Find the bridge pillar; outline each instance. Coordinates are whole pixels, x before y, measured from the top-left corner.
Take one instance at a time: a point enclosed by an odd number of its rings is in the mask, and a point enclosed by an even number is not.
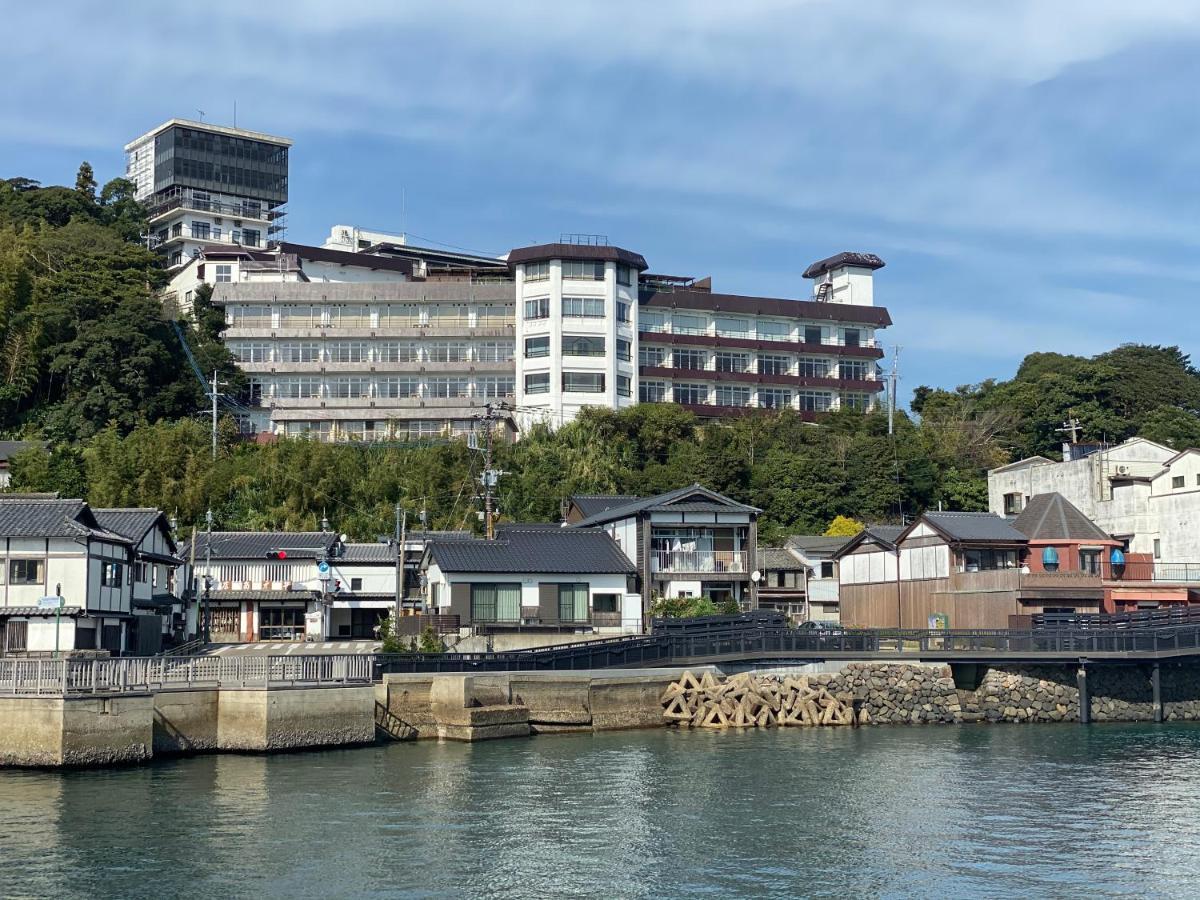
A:
[[[1090,701],[1088,689],[1086,668],[1082,661],[1077,671],[1077,684],[1079,695],[1079,720],[1081,724],[1086,724],[1090,723]]]
[[[1156,661],[1152,664],[1151,671],[1152,698],[1154,721],[1160,724],[1164,719],[1161,689],[1160,663]]]

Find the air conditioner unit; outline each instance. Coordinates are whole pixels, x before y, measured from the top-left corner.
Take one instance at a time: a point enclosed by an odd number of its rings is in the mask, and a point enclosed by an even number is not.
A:
[[[1131,471],[1131,466],[1123,464],[1116,466],[1116,473],[1119,475],[1129,475]]]

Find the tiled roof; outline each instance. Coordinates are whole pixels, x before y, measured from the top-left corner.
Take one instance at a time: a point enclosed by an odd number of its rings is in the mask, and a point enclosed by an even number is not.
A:
[[[833,554],[851,539],[845,536],[805,535],[791,535],[785,542],[786,546],[794,548],[802,552]]]
[[[638,495],[572,495],[569,500],[577,507],[584,518],[593,516],[615,507],[627,505],[639,499]]]
[[[613,539],[604,530],[589,528],[553,528],[511,525],[499,527],[496,540],[432,541],[428,551],[429,557],[446,573],[491,572],[509,574],[632,574],[636,569]]]
[[[329,552],[339,540],[339,535],[332,532],[212,532],[212,555],[214,559],[265,559],[269,551],[282,549],[291,557],[316,559]],[[196,535],[196,556],[198,560],[205,556],[207,545],[207,532],[199,531]],[[179,553],[186,558],[190,553],[190,548],[186,544]]]
[[[719,507],[720,511],[729,512],[745,512],[757,515],[762,511],[754,507],[742,504],[699,485],[693,484],[663,494],[637,499],[626,504],[613,507],[587,517],[571,527],[585,527],[623,519],[647,510],[679,509],[687,511],[687,503],[694,504],[698,502],[705,505],[703,510],[710,511]],[[699,501],[690,499],[694,496],[698,497]]]
[[[861,267],[876,270],[885,266],[884,261],[877,255],[869,253],[846,251],[810,264],[803,273],[802,278],[816,278],[828,271],[845,266]]]
[[[103,528],[126,537],[138,543],[164,516],[160,510],[153,508],[93,508],[92,511]]]
[[[74,606],[66,606],[59,608],[46,608],[35,606],[12,606],[6,607],[0,606],[0,617],[9,616],[19,616],[23,617],[34,616],[45,616],[52,617],[57,614],[63,617],[76,617],[83,613],[82,607]]]
[[[1111,537],[1059,493],[1047,493],[1033,496],[1012,524],[1014,528],[1031,540],[1112,541]]]
[[[756,566],[759,570],[782,571],[803,571],[808,567],[786,548],[759,548],[758,553],[758,560]]]
[[[84,501],[77,499],[17,499],[0,496],[0,537],[68,537],[91,536],[119,543],[131,543],[127,538],[104,529]]]
[[[1026,536],[1009,524],[1003,517],[987,512],[940,512],[926,512],[923,517],[937,530],[952,540],[959,541],[1004,542],[1026,542]]]
[[[6,462],[12,457],[19,453],[32,448],[39,447],[44,447],[44,443],[40,441],[0,440],[0,462]]]

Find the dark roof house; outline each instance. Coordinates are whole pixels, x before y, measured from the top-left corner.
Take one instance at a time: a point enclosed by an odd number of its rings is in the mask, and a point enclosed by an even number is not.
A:
[[[1033,496],[1011,526],[1032,542],[1064,540],[1069,541],[1092,541],[1100,543],[1114,543],[1111,536],[1089,519],[1076,507],[1058,493],[1048,493]]]
[[[131,544],[131,539],[104,527],[84,500],[74,499],[40,498],[7,498],[0,495],[0,537],[65,538],[90,537],[123,544]]]
[[[495,540],[454,540],[434,539],[427,548],[424,565],[435,564],[445,573],[561,574],[567,575],[604,574],[634,574],[635,568],[616,543],[606,532],[597,528],[569,528],[515,525],[503,525],[498,528]]]

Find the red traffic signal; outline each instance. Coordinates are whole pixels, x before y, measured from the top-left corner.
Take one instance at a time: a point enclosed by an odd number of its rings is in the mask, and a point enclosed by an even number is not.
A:
[[[287,552],[284,550],[269,550],[266,555],[268,559],[276,559],[281,560],[287,558]]]

